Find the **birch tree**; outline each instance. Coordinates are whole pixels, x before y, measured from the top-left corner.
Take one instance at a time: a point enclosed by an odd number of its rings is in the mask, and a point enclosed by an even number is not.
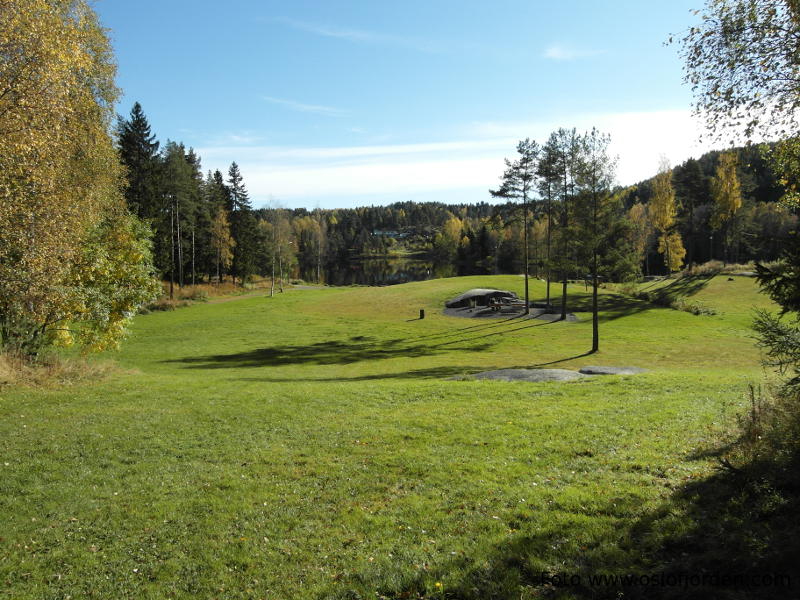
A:
[[[675,194],[672,184],[672,171],[666,159],[662,159],[658,173],[653,180],[653,193],[649,206],[649,212],[652,224],[658,235],[658,252],[664,256],[665,265],[669,273],[679,270],[686,252],[683,246],[680,235],[675,229],[677,209]]]
[[[149,249],[140,243],[144,230],[127,218],[121,191],[122,169],[109,134],[117,92],[114,82],[115,69],[110,44],[92,9],[82,0],[0,0],[0,347],[11,347],[33,355],[59,331],[63,338],[85,340],[93,349],[117,344],[138,303],[151,296],[154,288],[149,282]],[[127,282],[131,283],[132,295],[116,295]],[[111,272],[115,282],[98,285]]]
[[[216,267],[217,283],[222,282],[223,269],[229,269],[232,262],[235,243],[231,235],[230,226],[224,207],[219,206],[211,225],[211,243],[215,253],[216,259]]]
[[[736,215],[742,205],[741,186],[736,172],[737,160],[734,153],[727,152],[720,155],[715,175],[712,179],[711,184],[712,198],[714,202],[714,210],[711,220],[712,230],[724,229],[724,243],[726,259],[730,260],[730,250],[735,241],[736,233]]]

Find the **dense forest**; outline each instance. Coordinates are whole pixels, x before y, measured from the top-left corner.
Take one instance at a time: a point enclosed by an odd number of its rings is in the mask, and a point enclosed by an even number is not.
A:
[[[454,275],[524,272],[526,261],[531,275],[542,277],[557,271],[555,279],[579,277],[589,271],[585,242],[601,216],[604,239],[591,242],[599,249],[598,275],[611,280],[633,279],[645,274],[658,274],[714,259],[736,262],[775,260],[782,240],[795,225],[796,218],[777,202],[784,192],[767,165],[769,147],[748,146],[724,153],[712,152],[672,168],[664,164],[659,175],[628,188],[605,186],[602,214],[587,219],[587,198],[579,164],[559,159],[559,140],[577,148],[583,137],[561,129],[543,146],[520,142],[517,161],[508,161],[498,190],[486,192],[495,203],[461,204],[401,202],[390,205],[328,210],[287,209],[279,206],[253,208],[242,173],[235,161],[225,174],[219,171],[203,173],[199,155],[182,144],[169,141],[161,148],[140,105],[135,104],[128,118],[119,118],[117,128],[118,149],[127,171],[126,197],[130,210],[152,226],[155,265],[163,279],[179,285],[230,278],[241,283],[257,275],[276,278],[280,282],[292,276],[323,283],[330,268],[374,256],[402,256],[426,259],[442,273]],[[735,188],[724,205],[725,178]]]
[[[725,153],[717,151],[707,153],[696,159],[690,159],[672,169],[672,183],[675,193],[677,210],[676,223],[686,249],[686,263],[701,263],[710,260],[723,260],[731,262],[772,261],[778,258],[783,243],[796,225],[796,217],[786,206],[779,203],[785,191],[770,167],[770,155],[774,147],[752,145],[731,150],[736,160],[736,174],[741,190],[741,204],[726,229],[716,222],[717,204],[714,193],[714,184],[721,158]],[[649,204],[654,192],[654,177],[624,190],[625,205],[630,208],[637,202]],[[651,268],[659,269],[657,257],[651,256]]]

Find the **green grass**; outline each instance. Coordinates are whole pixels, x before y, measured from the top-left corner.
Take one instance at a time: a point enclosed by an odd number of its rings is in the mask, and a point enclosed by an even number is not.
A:
[[[676,489],[709,476],[715,463],[712,450],[740,407],[745,385],[762,377],[748,325],[752,306],[770,306],[750,279],[717,277],[689,291],[718,314],[701,317],[609,293],[602,294],[601,353],[586,356],[591,334],[587,292],[574,286],[570,301],[582,322],[482,321],[443,317],[443,300],[471,287],[490,286],[521,291],[521,277],[498,276],[445,279],[393,287],[301,290],[140,316],[118,360],[122,372],[105,381],[57,389],[4,389],[0,398],[0,598],[420,598],[616,597],[616,592],[586,586],[587,574],[649,572],[669,563],[660,550],[693,534],[701,518],[675,500]],[[562,383],[454,381],[450,377],[488,369],[539,366],[574,368],[589,364],[650,367],[649,374]],[[582,575],[583,585],[562,588],[542,583],[541,573]],[[534,282],[534,297],[543,296],[543,283]]]

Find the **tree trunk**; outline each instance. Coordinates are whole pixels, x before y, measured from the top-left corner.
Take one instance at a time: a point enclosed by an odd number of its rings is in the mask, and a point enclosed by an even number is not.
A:
[[[317,284],[321,283],[321,260],[322,238],[322,225],[320,220],[318,223],[317,248],[316,275]]]
[[[666,253],[667,273],[667,277],[672,274],[671,273],[671,263],[669,238],[667,237],[665,232],[666,244],[665,242],[666,248]]]
[[[274,255],[271,260],[271,278],[270,297],[274,297],[275,281],[275,260]]]
[[[568,273],[565,266],[562,272],[562,299],[560,320],[566,320],[567,312],[568,275]],[[562,245],[562,260],[567,261],[566,223],[564,225],[564,231],[563,233],[565,240]]]
[[[713,260],[713,251],[714,247],[713,242],[713,233],[711,233],[709,237],[709,261]]]
[[[524,242],[524,282],[525,304],[524,314],[526,315],[530,313],[529,292],[529,255],[528,222],[528,214],[527,199],[524,199],[523,204]]]
[[[282,256],[279,248],[278,256],[279,276],[279,292],[282,293],[284,292],[283,287],[283,275]]]
[[[170,300],[174,299],[174,278],[175,256],[174,224],[174,209],[171,203],[170,210],[171,229],[170,236],[171,255],[170,264],[170,277],[169,296]]]
[[[550,295],[551,273],[550,258],[551,260],[551,209],[552,205],[549,188],[548,191],[547,220],[547,231],[546,262],[547,260],[546,269],[546,307],[550,307]]]
[[[595,251],[593,255],[593,271],[592,276],[593,282],[592,305],[593,320],[592,329],[592,353],[599,351],[599,327],[598,304],[598,287],[597,264],[597,252]]]
[[[563,240],[562,249],[562,260],[566,261],[568,253],[567,231],[568,223],[568,200],[570,187],[566,170],[564,173],[564,190],[562,224],[562,236]],[[560,320],[566,320],[567,310],[567,288],[568,284],[567,279],[568,275],[566,267],[563,272],[562,297],[561,315]]]
[[[180,221],[180,207],[176,198],[176,236],[178,260],[179,288],[184,287],[183,256]]]
[[[592,346],[591,353],[599,351],[599,330],[598,307],[598,216],[598,200],[596,192],[593,198],[593,230],[594,238],[592,241],[592,282],[593,286],[592,297],[592,312],[593,316],[592,333]]]
[[[694,263],[694,246],[695,238],[693,214],[694,212],[694,201],[692,200],[690,204],[689,219],[689,242],[687,245],[687,261],[688,269],[691,273]]]
[[[192,273],[192,284],[193,288],[196,284],[195,279],[195,231],[193,226],[192,231],[192,251],[191,255]]]

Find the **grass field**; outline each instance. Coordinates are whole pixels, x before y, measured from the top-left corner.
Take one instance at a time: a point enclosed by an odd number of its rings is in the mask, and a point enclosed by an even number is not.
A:
[[[717,310],[717,315],[698,316],[611,293],[601,295],[601,352],[586,356],[592,338],[587,293],[576,285],[569,300],[581,323],[504,320],[478,321],[442,316],[443,300],[471,287],[489,286],[522,291],[519,276],[442,279],[393,287],[293,290],[272,298],[256,296],[140,316],[117,360],[119,371],[100,382],[52,388],[0,388],[0,597],[15,598],[617,598],[620,586],[589,583],[597,574],[637,574],[691,567],[690,553],[713,520],[685,498],[686,488],[711,476],[721,436],[743,406],[745,387],[763,377],[749,328],[752,306],[770,307],[750,278],[720,276],[683,282],[675,290]],[[497,368],[543,366],[574,368],[589,364],[638,366],[652,369],[648,374],[561,383],[457,381],[450,377]],[[713,597],[703,592],[659,590],[675,597]],[[654,590],[633,588],[623,597],[654,597]],[[544,284],[534,282],[533,298],[541,298]],[[750,540],[734,537],[751,555]]]

